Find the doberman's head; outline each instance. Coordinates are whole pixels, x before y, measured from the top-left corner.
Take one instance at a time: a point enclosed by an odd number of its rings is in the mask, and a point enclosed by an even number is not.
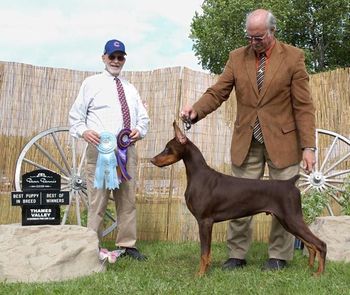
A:
[[[180,129],[174,120],[173,124],[175,135],[175,137],[166,144],[165,148],[162,152],[151,159],[151,163],[159,167],[161,167],[168,166],[175,163],[179,161],[183,158],[183,156],[185,149],[186,144],[188,140],[186,136],[182,133]]]

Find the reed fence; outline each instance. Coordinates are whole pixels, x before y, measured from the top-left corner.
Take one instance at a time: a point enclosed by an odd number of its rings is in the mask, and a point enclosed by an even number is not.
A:
[[[176,67],[138,72],[123,72],[124,76],[135,85],[148,108],[151,121],[150,130],[146,138],[138,143],[139,162],[137,196],[138,224],[139,240],[172,240],[176,241],[199,240],[196,222],[186,207],[183,196],[186,184],[184,165],[180,163],[161,169],[152,165],[148,160],[162,150],[166,142],[173,137],[172,121],[178,120],[180,108],[187,103],[192,103],[211,85],[216,81],[217,76],[195,71],[182,67]],[[15,190],[14,181],[16,162],[23,147],[29,140],[42,131],[52,127],[68,125],[68,113],[84,78],[95,73],[63,69],[42,67],[10,62],[0,62],[0,145],[2,149],[0,156],[0,223],[20,222],[20,209],[10,206],[10,192]],[[348,137],[350,136],[350,68],[345,68],[310,76],[310,83],[316,109],[317,128],[328,129]],[[231,98],[216,111],[195,125],[187,132],[187,136],[199,147],[210,166],[224,173],[230,174],[231,167],[229,150],[236,110],[234,93]],[[269,230],[269,216],[262,214],[256,216],[254,236],[256,240],[266,241]],[[213,241],[224,241],[226,236],[226,222],[214,225]]]

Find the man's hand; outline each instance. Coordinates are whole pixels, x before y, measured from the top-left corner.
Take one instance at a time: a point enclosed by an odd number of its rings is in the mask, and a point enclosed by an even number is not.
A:
[[[302,159],[302,167],[305,171],[309,175],[312,171],[315,165],[316,161],[315,155],[315,151],[306,148],[306,149],[303,150]]]
[[[189,120],[193,120],[196,119],[198,114],[197,113],[193,108],[191,105],[186,105],[182,110],[180,113],[180,117],[185,121]]]
[[[134,142],[140,139],[140,133],[138,129],[133,129],[130,134],[129,136],[132,143],[133,142]]]
[[[85,141],[95,146],[97,146],[98,145],[100,141],[100,137],[98,133],[92,130],[86,130],[82,135]]]

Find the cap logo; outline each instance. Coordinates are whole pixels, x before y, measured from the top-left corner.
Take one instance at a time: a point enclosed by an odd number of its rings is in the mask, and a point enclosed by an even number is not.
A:
[[[117,40],[116,43],[115,41],[113,45],[118,48],[120,47],[120,44]]]

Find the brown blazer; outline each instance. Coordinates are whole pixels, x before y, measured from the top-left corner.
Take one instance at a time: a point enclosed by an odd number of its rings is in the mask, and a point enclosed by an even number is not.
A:
[[[256,75],[256,56],[250,45],[230,52],[228,61],[223,72],[216,83],[208,89],[203,95],[193,106],[198,115],[197,119],[200,120],[216,109],[229,98],[231,92],[234,86],[237,102],[237,112],[231,147],[231,158],[234,165],[241,166],[247,155],[252,139],[253,127],[257,117],[259,118],[265,145],[268,153],[275,167],[284,168],[301,162],[302,148],[307,147],[315,147],[315,112],[310,93],[308,75],[305,68],[303,51],[295,47],[277,41],[271,53],[268,67],[265,73],[264,82],[260,95],[257,88]]]

